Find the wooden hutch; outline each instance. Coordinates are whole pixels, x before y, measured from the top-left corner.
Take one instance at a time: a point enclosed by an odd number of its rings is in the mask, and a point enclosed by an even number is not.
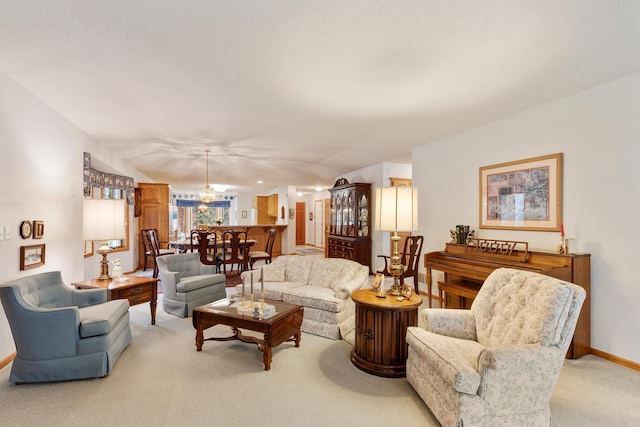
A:
[[[336,181],[333,188],[329,189],[330,195],[329,234],[327,241],[327,254],[329,258],[342,258],[352,260],[369,267],[371,272],[371,215],[370,211],[371,189],[371,183],[349,183],[345,178],[341,178]]]

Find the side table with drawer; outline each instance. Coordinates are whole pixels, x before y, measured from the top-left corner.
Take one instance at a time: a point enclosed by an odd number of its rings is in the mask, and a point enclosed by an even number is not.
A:
[[[157,299],[157,282],[160,280],[156,278],[133,276],[124,276],[127,280],[121,281],[99,280],[93,279],[85,281],[71,283],[76,289],[88,289],[103,288],[107,289],[107,300],[118,299],[128,299],[131,306],[147,302],[150,302],[151,318],[151,324],[155,326]]]

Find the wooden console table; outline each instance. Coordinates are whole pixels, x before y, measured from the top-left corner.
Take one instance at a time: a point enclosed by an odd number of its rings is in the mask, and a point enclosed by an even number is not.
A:
[[[354,365],[365,372],[384,377],[406,377],[406,363],[407,355],[406,332],[408,326],[417,326],[418,314],[418,308],[422,302],[422,298],[414,293],[409,300],[399,301],[394,297],[378,298],[375,293],[369,289],[362,289],[352,293],[352,298],[356,305],[356,317],[355,344],[351,354],[351,360]]]
[[[76,289],[88,289],[103,288],[107,289],[107,300],[120,299],[128,299],[131,306],[148,302],[150,303],[151,317],[151,324],[155,326],[156,317],[157,295],[157,283],[160,279],[148,277],[124,276],[128,279],[122,282],[115,281],[90,279],[86,281],[71,283]]]

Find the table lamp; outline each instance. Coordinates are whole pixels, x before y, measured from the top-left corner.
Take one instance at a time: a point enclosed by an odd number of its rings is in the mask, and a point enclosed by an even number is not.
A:
[[[393,254],[390,265],[389,270],[393,277],[393,284],[388,291],[389,295],[398,296],[402,296],[402,291],[399,278],[403,273],[405,269],[404,265],[400,262],[401,258],[398,251],[398,243],[401,238],[396,234],[399,232],[410,232],[418,229],[418,217],[417,210],[418,204],[417,189],[412,187],[384,187],[376,189],[375,229],[382,231],[389,231],[393,233],[391,238],[393,245]]]
[[[110,199],[84,199],[83,204],[83,225],[82,240],[102,241],[100,248],[95,251],[103,256],[100,265],[100,275],[96,280],[111,280],[109,273],[109,264],[106,256],[114,250],[109,245],[109,240],[121,240],[126,238],[125,222],[125,199],[116,200]]]

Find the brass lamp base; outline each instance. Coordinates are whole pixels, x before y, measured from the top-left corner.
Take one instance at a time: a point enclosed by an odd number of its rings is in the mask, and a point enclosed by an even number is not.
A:
[[[400,262],[400,258],[398,250],[398,243],[401,238],[395,231],[391,238],[393,245],[393,249],[394,251],[389,268],[389,270],[393,277],[393,282],[392,286],[388,289],[388,294],[392,296],[402,296],[402,289],[399,278],[404,272],[404,266]]]
[[[100,276],[95,280],[110,280],[112,279],[109,273],[109,263],[106,256],[114,250],[108,246],[108,242],[103,242],[101,247],[95,251],[99,254],[102,255],[102,259],[100,263]]]

